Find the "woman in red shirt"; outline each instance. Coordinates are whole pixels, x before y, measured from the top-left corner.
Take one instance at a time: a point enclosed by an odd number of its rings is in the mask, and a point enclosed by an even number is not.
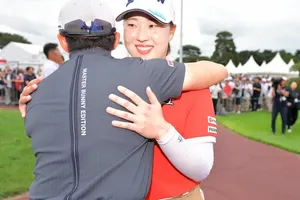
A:
[[[114,121],[112,124],[117,127],[133,130],[148,138],[157,140],[154,151],[153,174],[150,191],[147,199],[154,200],[167,198],[176,199],[176,198],[199,199],[203,198],[199,186],[200,182],[208,176],[213,165],[214,156],[213,151],[213,145],[216,141],[217,130],[215,117],[209,89],[197,91],[186,92],[178,99],[168,101],[162,108],[155,96],[148,87],[147,92],[151,104],[148,104],[131,91],[124,88],[119,91],[131,99],[135,105],[126,100],[114,95],[115,96],[109,98],[116,103],[126,108],[130,112],[126,112],[112,108],[107,109],[108,113],[132,122],[128,122]],[[117,17],[117,21],[124,20],[124,43],[130,55],[134,57],[140,57],[145,59],[160,58],[166,58],[168,50],[168,43],[173,38],[176,28],[174,21],[174,9],[171,1],[136,0],[130,2],[122,13]],[[159,127],[168,127],[162,135]],[[137,119],[136,121],[130,120],[133,118]],[[169,65],[172,66],[171,60]]]

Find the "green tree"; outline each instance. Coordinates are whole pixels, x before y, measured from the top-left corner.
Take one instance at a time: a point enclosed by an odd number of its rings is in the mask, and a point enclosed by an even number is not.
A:
[[[295,63],[300,62],[300,50],[296,50],[295,54],[294,55],[294,59]]]
[[[264,54],[258,50],[254,51],[252,51],[252,54],[254,59],[258,65],[260,65],[265,61]]]
[[[291,67],[290,71],[298,71],[299,73],[299,78],[300,76],[300,62],[297,63]]]
[[[27,40],[27,39],[22,36],[17,34],[1,33],[0,34],[0,46],[1,48],[7,45],[8,43],[13,42],[17,42],[30,44],[32,43]]]
[[[183,48],[183,62],[194,62],[198,61],[202,59],[205,59],[205,57],[201,57],[201,51],[199,47],[192,45],[184,45]],[[176,61],[179,61],[179,58],[176,58]],[[180,50],[179,49],[178,54],[180,54]]]
[[[294,55],[291,53],[287,52],[284,50],[280,50],[279,52],[283,60],[287,63],[292,59],[294,58]]]
[[[273,52],[272,50],[264,50],[262,53],[264,60],[266,63],[270,62],[275,56],[277,52]]]
[[[239,61],[238,56],[236,52],[236,47],[234,42],[232,33],[231,33],[227,31],[224,31],[217,33],[215,43],[215,50],[211,58],[213,61],[226,65],[231,58],[233,62],[236,65],[238,65]]]
[[[237,53],[238,55],[238,59],[240,63],[244,65],[248,60],[252,54],[251,51],[245,50]]]

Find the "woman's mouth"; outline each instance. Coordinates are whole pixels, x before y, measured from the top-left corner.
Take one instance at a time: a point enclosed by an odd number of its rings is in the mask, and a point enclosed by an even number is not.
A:
[[[137,45],[135,46],[139,54],[143,55],[147,55],[148,54],[152,51],[153,47],[154,46],[148,45]]]

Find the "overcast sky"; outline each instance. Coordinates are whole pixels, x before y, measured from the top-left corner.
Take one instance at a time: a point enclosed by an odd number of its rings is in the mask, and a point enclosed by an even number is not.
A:
[[[287,0],[283,1],[275,0],[196,0],[184,0],[184,31],[183,44],[192,44],[200,47],[204,55],[210,56],[214,49],[214,42],[216,33],[220,31],[225,30],[232,32],[238,50],[244,50],[269,49],[278,50],[283,49],[293,52],[297,49],[300,49],[300,0]],[[0,16],[0,31],[7,31],[21,34],[33,43],[42,45],[47,42],[51,41],[56,42],[57,26],[57,21],[60,8],[67,0],[0,0],[1,9]],[[175,56],[179,46],[180,0],[173,0],[176,11],[176,21],[178,25],[177,33],[172,43],[172,55]],[[128,0],[108,0],[116,15]],[[117,27],[122,33],[122,27],[119,22]]]

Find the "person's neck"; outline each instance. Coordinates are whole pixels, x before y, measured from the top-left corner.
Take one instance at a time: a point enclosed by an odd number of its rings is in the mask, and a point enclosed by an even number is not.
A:
[[[59,64],[52,58],[48,58],[48,60],[53,62],[57,64]]]

